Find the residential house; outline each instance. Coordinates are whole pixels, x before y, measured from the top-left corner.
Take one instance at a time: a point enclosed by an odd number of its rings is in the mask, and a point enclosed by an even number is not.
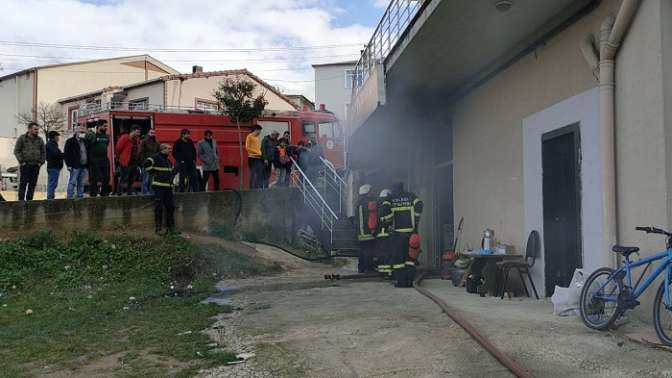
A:
[[[301,110],[306,109],[313,111],[315,110],[315,106],[314,102],[313,102],[304,96],[302,95],[286,95],[286,97],[290,99],[290,100],[297,108]]]
[[[211,112],[218,112],[218,104],[214,96],[214,92],[224,80],[248,80],[255,84],[254,95],[264,94],[265,98],[268,102],[266,109],[270,111],[294,111],[298,109],[289,98],[285,96],[276,89],[246,69],[206,72],[201,71],[201,67],[195,66],[191,74],[175,74],[162,76],[154,79],[116,87],[109,87],[60,99],[59,103],[70,113],[77,111],[120,110],[124,109],[131,110],[179,111],[196,110]]]
[[[493,228],[498,241],[514,246],[516,251],[524,254],[526,238],[533,229],[542,235],[542,251],[531,271],[540,291],[550,296],[556,285],[567,286],[576,267],[590,272],[600,266],[616,266],[618,262],[610,247],[616,243],[642,246],[643,256],[666,247],[662,238],[635,231],[635,226],[651,225],[672,229],[672,169],[672,2],[664,0],[630,1],[556,0],[474,1],[430,0],[409,2],[394,0],[381,24],[403,12],[414,14],[398,31],[378,29],[357,66],[364,79],[354,93],[351,119],[356,130],[352,140],[350,168],[358,171],[359,182],[370,181],[381,185],[400,180],[426,201],[421,223],[426,263],[437,266],[443,249],[450,248],[458,219],[464,217],[463,247],[479,248],[483,229]],[[654,289],[650,290],[640,313],[648,316]]]
[[[341,122],[345,122],[348,118],[348,109],[352,92],[352,87],[354,80],[355,67],[356,61],[342,62],[312,65],[315,72],[315,104],[324,104],[327,110],[333,112]]]

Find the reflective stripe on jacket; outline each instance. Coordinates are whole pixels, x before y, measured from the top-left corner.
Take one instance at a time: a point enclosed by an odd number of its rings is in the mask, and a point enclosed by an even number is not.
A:
[[[174,167],[168,158],[164,155],[160,153],[157,153],[145,161],[145,167],[148,172],[152,174],[152,187],[159,188],[172,188],[173,184],[173,179]]]

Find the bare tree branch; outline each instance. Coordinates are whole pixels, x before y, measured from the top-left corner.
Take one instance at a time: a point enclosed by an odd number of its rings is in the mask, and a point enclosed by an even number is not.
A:
[[[65,115],[59,106],[55,104],[40,103],[36,110],[36,119],[35,121],[32,112],[26,112],[19,114],[16,118],[19,123],[26,126],[32,122],[36,121],[45,137],[46,137],[49,131],[63,131],[65,127],[66,119]]]

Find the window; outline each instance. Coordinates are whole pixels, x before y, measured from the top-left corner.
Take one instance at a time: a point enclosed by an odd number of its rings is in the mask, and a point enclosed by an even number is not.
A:
[[[319,125],[319,137],[322,138],[333,138],[334,136],[334,126],[332,122],[320,122]]]
[[[69,128],[75,130],[78,124],[79,108],[77,107],[75,108],[71,108],[69,111]]]
[[[219,106],[217,102],[209,100],[200,99],[196,99],[195,101],[196,109],[199,110],[207,112],[216,113],[218,112],[219,108]]]
[[[325,138],[334,139],[342,137],[342,132],[341,128],[339,124],[334,122],[319,122],[319,138]]]
[[[362,82],[361,78],[362,78],[361,72],[356,72],[356,70],[354,69],[348,69],[346,70],[345,71],[345,88],[347,89],[351,89],[352,87],[353,81],[357,80],[356,81],[356,83],[357,87],[361,86]]]
[[[263,128],[260,136],[262,138],[266,136],[271,134],[273,131],[277,131],[282,138],[284,132],[289,131],[289,122],[273,121],[257,121]]]
[[[129,101],[129,110],[148,110],[148,98],[144,98],[142,99],[138,99]]]
[[[315,134],[315,124],[311,122],[304,122],[303,125],[303,132],[305,137],[311,136]]]

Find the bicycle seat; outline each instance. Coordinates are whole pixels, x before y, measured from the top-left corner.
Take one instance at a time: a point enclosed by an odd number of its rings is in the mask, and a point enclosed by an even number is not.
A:
[[[615,245],[612,249],[613,252],[622,254],[626,259],[628,258],[630,254],[638,252],[640,249],[637,247],[632,247]]]

